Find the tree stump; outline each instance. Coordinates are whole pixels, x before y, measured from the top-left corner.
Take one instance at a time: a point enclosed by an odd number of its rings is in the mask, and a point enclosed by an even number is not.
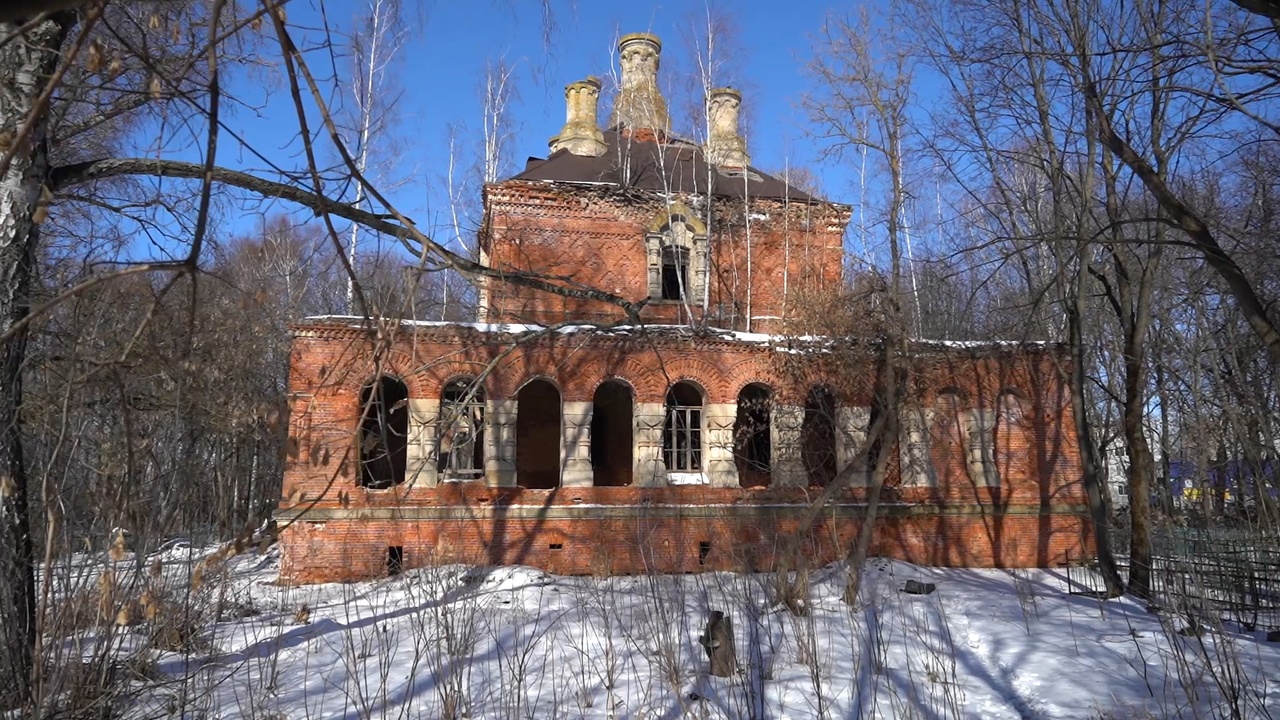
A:
[[[699,641],[706,651],[710,662],[710,674],[717,677],[730,677],[737,672],[736,655],[731,620],[719,611],[712,611],[705,630]]]

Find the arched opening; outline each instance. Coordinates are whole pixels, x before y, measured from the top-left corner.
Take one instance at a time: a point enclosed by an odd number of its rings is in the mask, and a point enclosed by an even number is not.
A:
[[[374,489],[385,489],[401,483],[405,480],[409,413],[408,408],[408,389],[403,382],[388,376],[383,376],[362,388],[360,403],[361,412],[358,453],[361,486]]]
[[[663,439],[664,460],[669,473],[696,473],[702,471],[702,408],[703,400],[701,391],[691,383],[681,381],[672,386],[666,395],[666,415]]]
[[[597,486],[626,486],[632,484],[633,468],[633,402],[631,390],[622,382],[611,380],[603,383],[596,389],[593,400],[590,442],[590,454],[593,472],[593,483]]]
[[[661,297],[665,300],[684,300],[689,298],[689,254],[686,248],[675,245],[662,246],[661,255],[662,268],[661,273]]]
[[[469,379],[458,379],[447,384],[442,392],[439,429],[440,433],[437,468],[443,480],[474,480],[484,475],[484,418],[485,398],[484,389]]]
[[[769,485],[771,474],[771,455],[770,414],[772,399],[769,388],[756,382],[745,387],[739,392],[734,430],[734,447],[735,463],[741,487],[763,487]]]
[[[804,417],[801,430],[801,449],[802,461],[811,485],[825,487],[835,478],[838,469],[836,451],[836,425],[835,421],[836,405],[835,394],[826,386],[814,386],[807,394],[804,409]]]
[[[517,395],[516,450],[516,477],[518,486],[531,489],[551,489],[560,485],[561,451],[561,400],[559,390],[547,380],[536,379],[523,386]]]

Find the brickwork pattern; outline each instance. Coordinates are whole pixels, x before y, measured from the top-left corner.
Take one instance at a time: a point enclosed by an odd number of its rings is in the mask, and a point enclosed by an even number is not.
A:
[[[283,576],[291,581],[348,580],[378,574],[389,547],[403,546],[408,565],[449,561],[523,563],[567,573],[767,567],[779,541],[796,530],[791,513],[813,496],[809,489],[790,487],[563,487],[542,491],[488,486],[481,482],[422,485],[410,481],[384,491],[357,485],[355,438],[361,387],[380,370],[406,383],[411,400],[438,400],[445,384],[458,377],[481,377],[490,402],[514,401],[521,387],[536,377],[557,386],[564,404],[589,403],[601,382],[618,378],[633,389],[635,406],[662,404],[669,385],[687,379],[704,390],[706,404],[732,404],[747,384],[763,383],[781,403],[794,403],[806,395],[805,373],[795,373],[795,355],[770,344],[681,335],[671,332],[608,334],[582,332],[551,335],[513,346],[514,337],[461,326],[401,326],[375,333],[334,322],[297,327],[292,357],[289,449],[280,518],[285,520]],[[1000,481],[992,487],[974,481],[958,436],[939,433],[928,449],[939,483],[934,487],[905,487],[899,482],[898,453],[891,453],[884,517],[877,523],[876,552],[931,564],[1045,566],[1088,554],[1091,548],[1070,403],[1057,374],[1055,349],[1022,346],[1006,350],[937,349],[924,353],[913,372],[914,402],[931,407],[942,392],[958,394],[973,407],[996,407],[1003,392],[1017,392],[1020,412],[996,434]],[[855,533],[866,488],[856,482],[837,497],[851,515],[813,532],[814,559],[839,557],[843,540]],[[612,509],[598,517],[529,518],[517,508],[569,509],[586,506]],[[867,407],[871,400],[857,382],[838,389],[840,407]],[[431,508],[470,512],[470,522],[414,516]],[[690,566],[688,552],[704,541],[712,544],[701,565]],[[686,508],[688,517],[652,513],[651,508]],[[869,357],[865,375],[875,372]]]
[[[490,266],[503,270],[541,273],[553,277],[572,277],[575,282],[638,302],[648,297],[648,265],[645,243],[646,231],[669,209],[668,200],[650,193],[628,193],[509,180],[486,187],[487,221],[480,240]],[[757,319],[750,329],[767,332],[781,329],[781,319],[791,314],[788,300],[807,291],[836,288],[841,280],[842,236],[849,219],[848,207],[827,203],[790,203],[774,200],[735,201],[715,199],[708,231],[712,255],[709,276],[708,314],[720,325],[745,329],[747,314]],[[624,318],[620,310],[599,302],[562,297],[496,281],[486,284],[487,320],[495,322],[525,322],[548,324],[573,319],[602,322]],[[640,317],[649,323],[678,323],[690,317],[679,301],[654,301],[645,307]],[[703,320],[702,312],[695,308],[694,319]]]

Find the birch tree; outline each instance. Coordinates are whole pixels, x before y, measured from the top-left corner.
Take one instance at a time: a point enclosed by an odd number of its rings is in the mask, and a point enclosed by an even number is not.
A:
[[[399,0],[367,0],[359,25],[351,40],[353,70],[351,92],[354,105],[354,150],[356,170],[362,175],[370,176],[370,163],[375,151],[375,138],[389,134],[390,118],[400,91],[388,76],[408,36],[404,15]],[[348,261],[353,269],[357,268],[360,224],[351,222],[347,247]],[[356,277],[354,273],[348,278],[347,299],[347,313],[355,313]],[[357,182],[352,205],[362,207],[365,200],[365,187]]]

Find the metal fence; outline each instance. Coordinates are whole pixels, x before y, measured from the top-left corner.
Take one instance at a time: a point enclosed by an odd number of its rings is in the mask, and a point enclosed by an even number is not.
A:
[[[1227,528],[1208,528],[1204,529],[1172,527],[1153,532],[1151,571],[1153,605],[1186,617],[1191,622],[1233,621],[1243,629],[1280,629],[1280,535],[1274,530]],[[1096,594],[1105,590],[1095,559],[1069,563],[1068,576],[1073,592]],[[1129,538],[1127,527],[1114,527],[1111,531],[1112,545],[1122,577],[1127,577],[1130,565],[1128,556]]]

